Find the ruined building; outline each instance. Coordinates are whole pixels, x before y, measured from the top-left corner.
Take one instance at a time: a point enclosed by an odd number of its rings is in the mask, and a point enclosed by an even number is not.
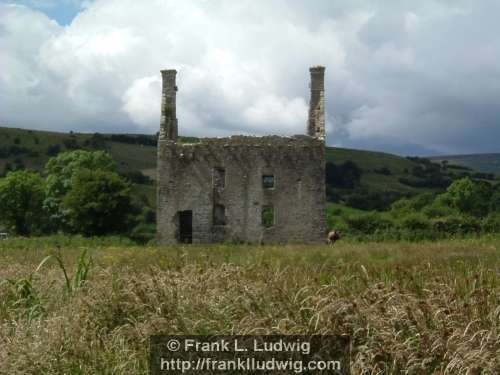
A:
[[[226,138],[204,138],[195,143],[178,143],[178,121],[176,117],[176,70],[165,70],[161,71],[163,80],[160,131],[158,145],[158,210],[157,214],[158,236],[160,243],[208,243],[224,241],[261,242],[319,242],[324,240],[326,226],[325,199],[325,159],[324,66],[310,67],[311,80],[310,87],[311,93],[307,134],[290,137],[272,136],[257,137],[243,136],[233,136]]]

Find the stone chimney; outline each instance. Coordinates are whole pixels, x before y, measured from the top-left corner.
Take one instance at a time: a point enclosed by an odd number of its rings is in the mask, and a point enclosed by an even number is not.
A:
[[[161,113],[160,131],[159,138],[161,140],[171,140],[176,141],[178,134],[178,125],[176,115],[176,94],[177,88],[175,80],[177,71],[175,70],[161,70],[162,78],[162,90]]]
[[[310,87],[311,92],[309,108],[308,129],[308,135],[324,141],[326,136],[325,127],[324,89],[324,77],[325,67],[321,66],[310,67],[311,82]]]

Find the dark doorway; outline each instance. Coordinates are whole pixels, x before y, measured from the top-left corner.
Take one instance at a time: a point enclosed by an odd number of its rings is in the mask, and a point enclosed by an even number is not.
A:
[[[178,216],[179,214],[179,241],[182,243],[192,243],[192,213],[191,209],[186,211],[179,211]]]

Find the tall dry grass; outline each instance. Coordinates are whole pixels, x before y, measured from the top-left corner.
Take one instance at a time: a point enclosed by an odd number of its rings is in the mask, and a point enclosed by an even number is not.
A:
[[[500,240],[462,240],[419,244],[398,243],[340,244],[332,249],[325,246],[202,246],[161,248],[119,247],[105,246],[89,251],[93,258],[92,267],[78,287],[67,293],[67,280],[58,262],[53,259],[34,272],[39,263],[54,250],[46,247],[40,250],[33,243],[11,249],[3,243],[0,255],[0,280],[10,279],[0,285],[0,374],[146,374],[148,366],[148,337],[153,334],[344,334],[351,336],[352,374],[500,374]],[[62,247],[59,252],[69,280],[75,277],[83,247]],[[15,282],[31,276],[31,290],[26,294],[14,287]],[[37,315],[27,313],[34,305],[38,306]]]

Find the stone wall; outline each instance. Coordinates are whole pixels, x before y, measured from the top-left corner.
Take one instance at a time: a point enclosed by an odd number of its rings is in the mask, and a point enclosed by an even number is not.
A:
[[[158,150],[158,234],[160,243],[175,243],[179,241],[180,232],[178,212],[192,210],[192,243],[203,243],[226,241],[261,242],[320,242],[324,240],[326,226],[324,169],[325,165],[324,141],[306,136],[284,137],[273,136],[265,137],[234,136],[229,138],[206,138],[195,144],[180,144],[170,140],[160,140]],[[274,207],[274,225],[269,228],[264,227],[262,221],[262,207]],[[263,175],[274,176],[274,188],[263,188]],[[221,218],[221,211],[225,217]]]

